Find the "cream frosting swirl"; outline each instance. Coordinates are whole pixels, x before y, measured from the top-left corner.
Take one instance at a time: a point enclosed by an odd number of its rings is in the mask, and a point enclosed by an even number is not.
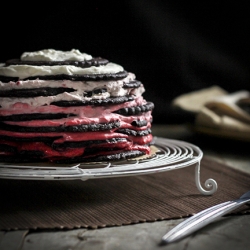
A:
[[[34,52],[24,52],[21,56],[21,60],[24,61],[64,61],[66,60],[83,61],[92,59],[92,56],[85,53],[81,53],[80,51],[76,49],[72,49],[71,51],[63,51],[51,49],[44,49],[46,50],[42,50]]]

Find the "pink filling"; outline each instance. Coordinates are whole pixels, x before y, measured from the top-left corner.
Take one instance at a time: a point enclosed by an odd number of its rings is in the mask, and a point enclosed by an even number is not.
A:
[[[65,107],[60,107],[52,105],[42,106],[36,107],[30,106],[27,104],[21,103],[17,103],[13,105],[12,109],[0,109],[0,116],[4,116],[16,114],[21,114],[44,113],[63,113],[68,114],[72,113],[81,118],[84,117],[92,118],[111,113],[118,109],[146,104],[146,101],[140,96],[135,99],[135,100],[127,102],[120,104],[113,104],[102,106],[93,106],[89,105],[87,106]]]
[[[119,142],[114,144],[110,143],[103,144],[102,147],[115,147],[114,151],[104,151],[100,154],[106,154],[125,151],[137,150],[142,151],[146,154],[150,154],[150,149],[147,145],[152,141],[152,135],[139,136],[126,135],[115,131],[120,128],[126,128],[141,131],[151,127],[151,119],[152,121],[151,111],[149,111],[140,115],[125,116],[114,113],[113,112],[118,109],[146,104],[146,101],[141,97],[139,97],[133,101],[114,105],[108,105],[104,107],[85,106],[81,107],[58,107],[53,105],[38,107],[32,107],[26,104],[18,103],[10,110],[0,109],[0,116],[4,116],[16,114],[45,113],[59,113],[74,114],[76,115],[66,118],[51,120],[39,120],[16,122],[4,122],[7,124],[24,126],[29,127],[54,126],[70,126],[84,124],[109,123],[117,121],[120,122],[120,127],[108,131],[86,132],[51,132],[47,133],[19,132],[0,130],[0,135],[21,138],[48,137],[60,137],[53,142],[55,143],[76,142],[92,140],[103,140],[115,138],[126,138],[126,142]],[[41,142],[23,142],[21,141],[15,142],[0,140],[0,143],[11,145],[17,147],[17,150],[36,150],[44,152],[46,158],[52,159],[54,157],[64,158],[80,156],[84,154],[85,148],[67,148],[62,151],[59,151],[54,149],[45,143]],[[130,124],[134,121],[143,121],[147,120],[147,125],[142,127],[137,127]],[[3,152],[0,154],[10,154],[7,152]]]
[[[31,151],[36,150],[44,152],[44,158],[47,158],[52,160],[53,162],[53,158],[69,158],[81,156],[84,154],[85,148],[86,147],[76,148],[66,148],[62,150],[64,151],[56,150],[55,150],[48,145],[42,142],[7,142],[6,144],[17,147],[18,152],[19,151],[24,150]],[[120,142],[112,144],[113,143],[105,143],[101,145],[104,149],[106,147],[110,148],[115,147],[115,150],[111,151],[103,151],[98,153],[97,155],[103,155],[119,153],[121,152],[128,151],[138,150],[144,152],[145,154],[149,154],[150,150],[149,146],[143,145],[137,145],[137,143],[148,143],[152,140],[152,136],[150,133],[150,135],[138,138],[133,138],[134,142],[133,144],[130,140],[129,140],[125,142]],[[7,151],[6,153],[2,153],[2,155],[5,154],[9,154]],[[94,156],[97,154],[94,154],[90,156]],[[115,138],[112,135],[111,138]],[[95,147],[94,143],[92,147]]]

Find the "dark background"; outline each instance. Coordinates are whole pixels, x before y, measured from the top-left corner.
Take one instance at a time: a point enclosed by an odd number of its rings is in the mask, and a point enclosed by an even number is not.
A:
[[[17,3],[7,2],[1,8],[1,34],[0,61],[3,62],[8,59],[17,58],[25,51],[33,51],[51,48],[62,50],[78,49],[93,56],[100,56],[121,65],[127,70],[136,74],[136,78],[144,84],[146,89],[144,96],[146,100],[154,102],[155,106],[153,113],[154,123],[164,123],[183,122],[185,118],[171,108],[171,101],[178,95],[214,85],[218,85],[230,92],[244,89],[249,90],[250,68],[249,60],[250,56],[250,40],[249,36],[250,26],[250,7],[247,1],[198,1],[194,3],[187,1],[150,0],[146,1],[132,0],[118,1],[67,1],[49,2],[33,1],[30,6],[19,1]]]

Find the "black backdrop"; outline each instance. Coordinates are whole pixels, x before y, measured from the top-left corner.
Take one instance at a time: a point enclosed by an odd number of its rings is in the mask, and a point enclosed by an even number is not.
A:
[[[249,88],[249,76],[250,40],[249,36],[250,26],[249,8],[247,1],[198,1],[194,3],[187,1],[140,0],[94,1],[83,1],[68,1],[48,2],[34,1],[29,6],[19,1],[17,3],[7,2],[1,7],[1,34],[0,61],[18,57],[25,51],[33,51],[50,48],[62,50],[78,49],[93,56],[100,56],[121,65],[128,71],[135,73],[138,80],[144,83],[146,90],[144,95],[147,100],[155,102],[155,108],[153,112],[155,123],[166,123],[181,122],[185,119],[169,107],[172,99],[181,94],[214,85],[218,85],[230,92]]]

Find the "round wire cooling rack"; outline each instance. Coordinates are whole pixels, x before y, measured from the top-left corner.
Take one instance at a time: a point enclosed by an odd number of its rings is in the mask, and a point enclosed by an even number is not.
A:
[[[173,170],[195,165],[195,182],[198,189],[203,195],[212,195],[217,189],[217,185],[216,181],[210,178],[205,181],[205,190],[200,183],[200,163],[203,156],[203,153],[200,148],[190,143],[184,141],[169,139],[158,137],[154,137],[153,145],[155,153],[147,158],[140,158],[118,161],[87,163],[71,164],[73,165],[53,164],[38,163],[28,164],[18,164],[0,163],[0,178],[11,179],[36,180],[72,180],[76,179],[84,181],[90,179],[120,177],[156,173]]]

